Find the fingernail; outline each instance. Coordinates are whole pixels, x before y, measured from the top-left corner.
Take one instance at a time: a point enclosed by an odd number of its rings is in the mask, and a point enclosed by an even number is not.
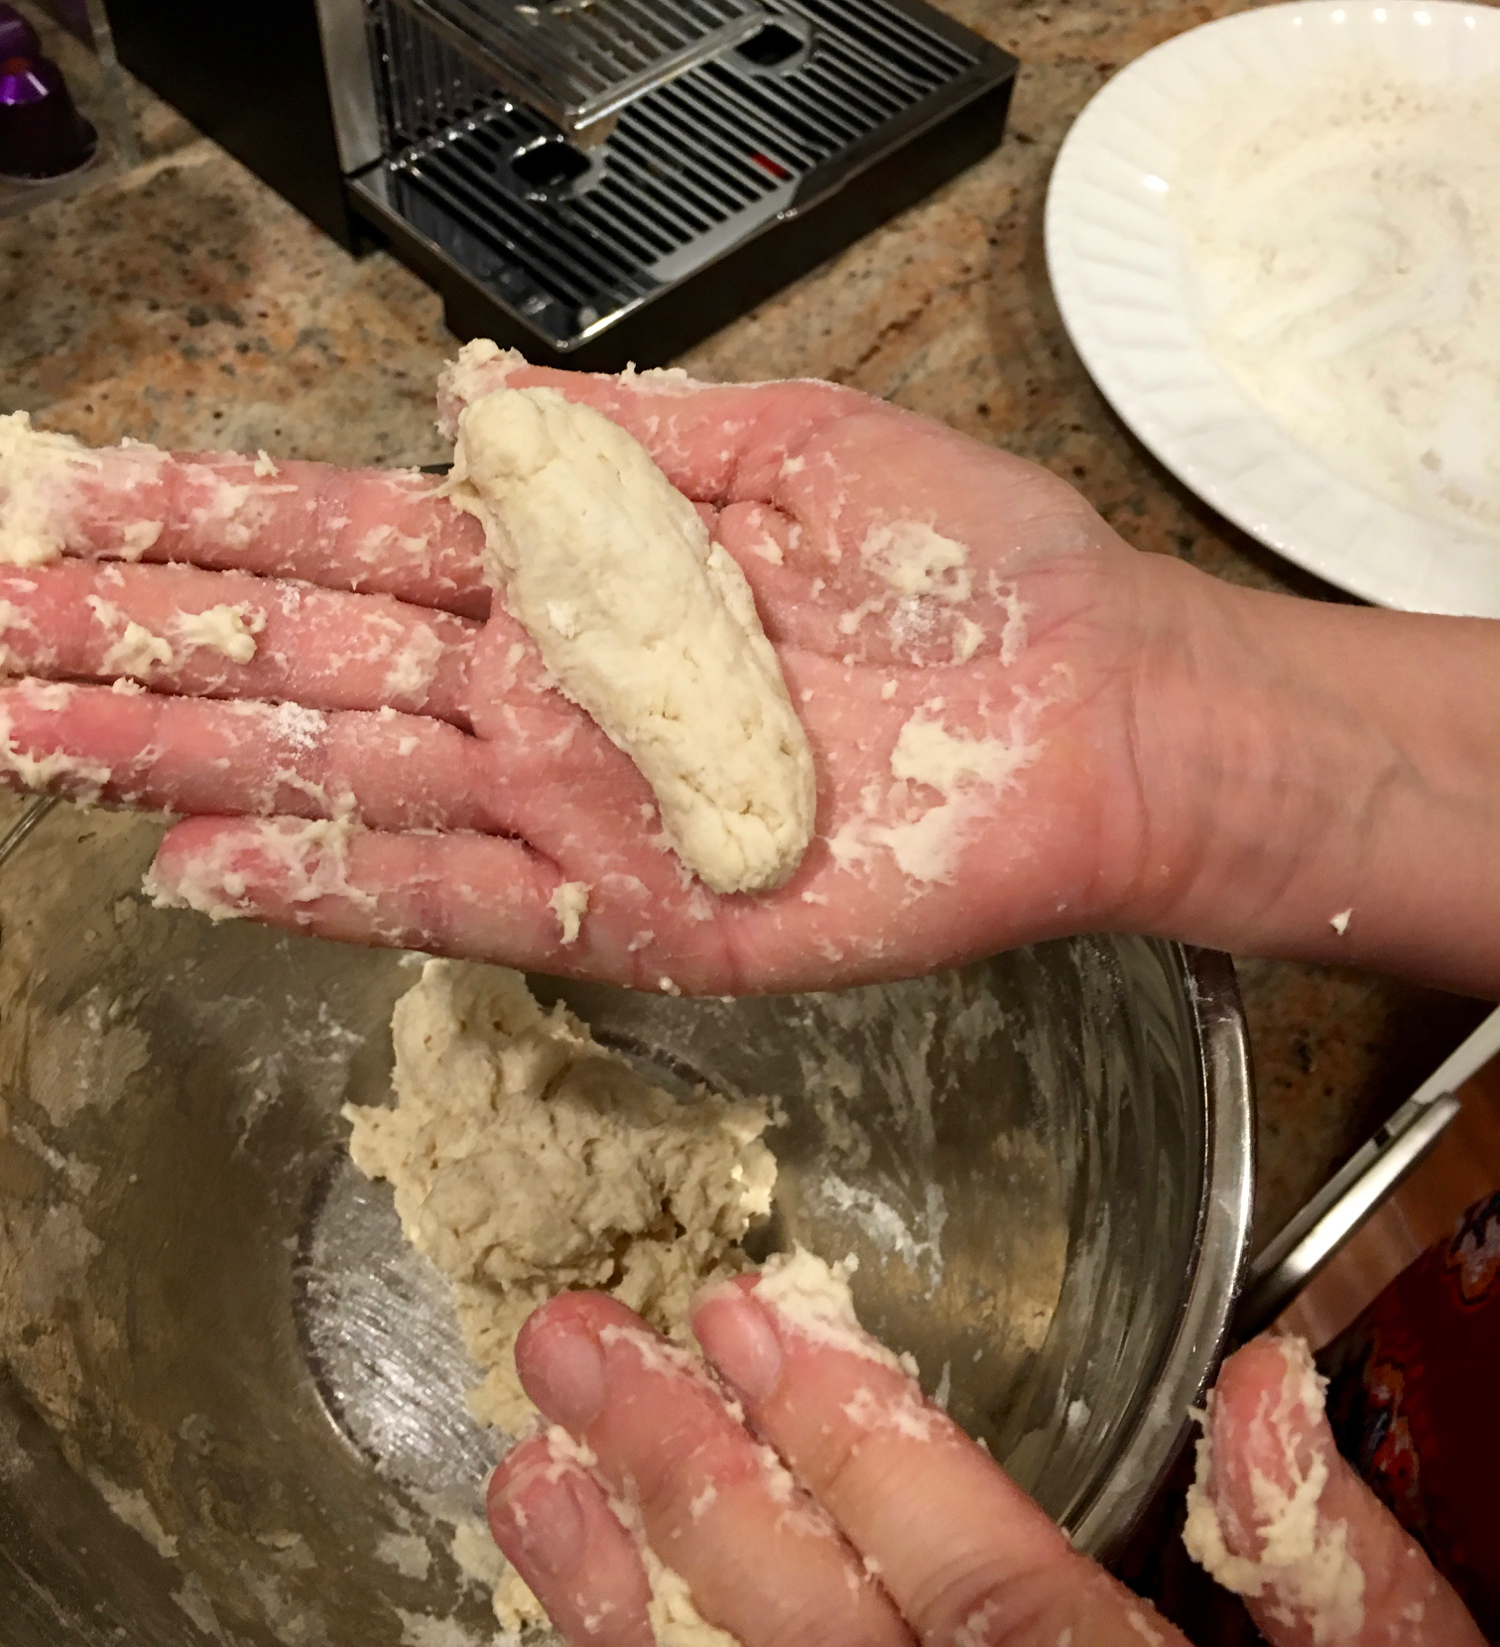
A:
[[[582,1513],[572,1486],[566,1478],[552,1481],[545,1474],[532,1477],[524,1487],[524,1502],[505,1498],[491,1508],[492,1524],[503,1517],[504,1525],[494,1528],[512,1558],[522,1558],[518,1564],[538,1567],[550,1575],[561,1576],[574,1569],[582,1558],[586,1533]]]
[[[773,1395],[782,1378],[783,1360],[780,1344],[762,1307],[739,1289],[730,1288],[706,1298],[696,1311],[692,1328],[707,1358],[730,1384],[752,1402],[761,1402]]]
[[[601,1349],[592,1333],[579,1321],[548,1322],[527,1341],[524,1357],[518,1357],[518,1370],[526,1392],[546,1417],[576,1433],[588,1429],[602,1410],[605,1393],[605,1370]]]

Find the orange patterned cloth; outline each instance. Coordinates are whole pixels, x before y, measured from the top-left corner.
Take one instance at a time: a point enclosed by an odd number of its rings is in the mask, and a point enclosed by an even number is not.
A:
[[[1328,1413],[1340,1450],[1429,1554],[1469,1607],[1485,1636],[1500,1643],[1500,1400],[1500,1191],[1465,1211],[1450,1236],[1434,1244],[1382,1292],[1354,1323],[1319,1355],[1320,1369],[1330,1377]]]

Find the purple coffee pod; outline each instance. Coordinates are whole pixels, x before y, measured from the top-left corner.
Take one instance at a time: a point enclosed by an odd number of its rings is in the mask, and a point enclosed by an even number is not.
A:
[[[0,175],[23,181],[44,181],[78,169],[92,159],[97,147],[97,135],[92,125],[79,115],[57,64],[39,55],[19,54],[0,60]]]
[[[13,6],[0,3],[0,62],[19,56],[33,58],[40,55],[40,42],[28,20]]]

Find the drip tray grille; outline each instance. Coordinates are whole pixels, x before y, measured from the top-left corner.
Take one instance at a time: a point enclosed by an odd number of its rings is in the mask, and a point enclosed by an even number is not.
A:
[[[634,98],[622,108],[603,142],[581,148],[533,107],[494,89],[477,92],[472,76],[462,82],[465,103],[421,136],[357,179],[353,187],[386,219],[406,225],[442,260],[479,283],[555,351],[565,353],[612,326],[629,312],[711,266],[775,220],[795,217],[967,103],[1010,83],[1014,60],[912,0],[799,0],[779,6],[762,31]],[[424,86],[403,75],[400,106],[440,109],[443,85]],[[984,142],[998,142],[1003,100]],[[943,176],[976,156],[959,150]]]
[[[574,134],[614,113],[653,86],[758,32],[767,15],[751,0],[539,0],[535,5],[508,0],[395,0],[398,5],[489,66],[509,93]]]

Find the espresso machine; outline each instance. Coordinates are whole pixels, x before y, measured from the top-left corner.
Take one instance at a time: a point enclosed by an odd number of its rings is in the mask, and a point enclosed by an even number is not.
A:
[[[540,361],[597,369],[662,363],[938,186],[1000,142],[1016,60],[919,0],[267,0],[255,6],[203,6],[196,0],[107,0],[123,62],[349,248],[382,243],[440,291],[448,324],[458,336],[490,335]]]

